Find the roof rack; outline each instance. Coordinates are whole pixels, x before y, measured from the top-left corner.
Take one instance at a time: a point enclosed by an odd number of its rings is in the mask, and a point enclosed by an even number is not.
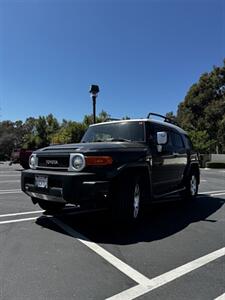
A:
[[[164,122],[170,123],[178,126],[180,125],[175,121],[168,117],[155,113],[150,112],[147,116],[148,120],[151,116],[156,116],[164,119]]]

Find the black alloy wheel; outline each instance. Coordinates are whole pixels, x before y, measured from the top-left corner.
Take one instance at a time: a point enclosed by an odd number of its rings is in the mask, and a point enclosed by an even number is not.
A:
[[[198,180],[196,172],[192,172],[189,176],[187,180],[185,185],[185,189],[182,193],[182,198],[184,198],[186,200],[195,200],[197,196],[198,192],[198,188],[199,184],[198,185]]]

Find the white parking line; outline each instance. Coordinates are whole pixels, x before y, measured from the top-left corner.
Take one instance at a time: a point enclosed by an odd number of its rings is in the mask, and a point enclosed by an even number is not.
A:
[[[10,220],[4,221],[0,221],[0,225],[3,224],[5,224],[14,223],[28,221],[35,220],[39,217],[32,217],[23,219]]]
[[[220,296],[214,299],[215,300],[225,300],[225,293]]]
[[[22,193],[21,189],[13,189],[9,190],[0,190],[0,195],[9,194]]]
[[[201,257],[197,259],[179,267],[172,270],[163,274],[152,279],[149,279],[147,286],[142,286],[138,285],[130,289],[124,291],[118,294],[111,297],[107,298],[107,300],[120,300],[118,299],[129,300],[134,299],[141,296],[170,282],[182,276],[215,260],[225,255],[225,247],[206,255]]]
[[[221,193],[225,192],[225,190],[218,190],[214,191],[210,191],[204,192],[200,192],[200,194],[210,194],[217,193]]]
[[[220,196],[225,195],[225,193],[217,193],[213,194],[211,194],[209,195],[213,197],[216,196]]]
[[[213,173],[225,173],[225,170],[213,169],[207,168],[205,168],[200,171],[211,171]]]
[[[225,255],[225,247],[222,248],[179,267],[172,270],[156,277],[152,279],[150,279],[128,265],[119,259],[97,244],[93,242],[58,219],[53,217],[49,218],[58,226],[70,235],[74,237],[108,262],[127,276],[139,284],[111,297],[107,298],[107,300],[129,300],[134,299],[141,296],[170,282],[176,279],[221,257]],[[0,221],[0,224],[5,224],[21,222],[29,221],[38,219],[38,217],[31,217],[27,218],[14,220]],[[26,214],[40,213],[44,211],[32,211],[30,212],[25,212],[8,214],[0,215],[0,217],[21,215]],[[224,300],[224,294],[214,300]]]
[[[20,180],[4,180],[2,181],[1,179],[0,183],[7,183],[20,182]]]
[[[20,189],[8,189],[6,190],[0,190],[0,192],[4,192],[15,191],[20,191]]]
[[[0,215],[0,218],[9,217],[16,216],[25,215],[34,214],[38,214],[44,212],[44,210],[40,210],[38,211],[34,211],[24,212],[16,213],[4,214]]]
[[[91,241],[87,238],[73,229],[69,226],[58,219],[56,218],[51,218],[51,219],[55,224],[66,232],[73,237],[74,237],[78,240],[96,253],[107,261],[112,265],[125,274],[133,280],[142,285],[147,285],[149,281],[149,279],[116,257],[100,246],[95,243]]]
[[[138,285],[131,288],[109,298],[107,299],[114,300],[129,300],[134,299],[174,280],[220,257],[225,255],[225,247],[206,255],[161,275],[154,278],[150,279],[128,265],[107,251],[97,244],[93,242],[58,219],[56,218],[50,218],[54,223],[70,235],[78,240],[104,259],[127,276],[138,283]]]
[[[17,173],[20,174],[20,171],[12,170],[8,171],[10,170],[6,171],[0,171],[0,174],[10,174],[15,173],[13,174]],[[1,168],[0,167],[0,169],[1,169]]]
[[[11,175],[7,174],[1,175],[0,173],[0,177],[19,177],[22,175],[20,174],[9,174]]]
[[[138,284],[138,285],[135,286],[120,293],[108,298],[105,299],[107,300],[129,300],[134,299],[149,292],[149,287],[147,286]]]

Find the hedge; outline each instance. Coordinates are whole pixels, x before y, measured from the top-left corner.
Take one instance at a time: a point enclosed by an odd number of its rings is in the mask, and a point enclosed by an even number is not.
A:
[[[206,168],[214,168],[223,169],[224,168],[225,170],[225,162],[206,162]]]

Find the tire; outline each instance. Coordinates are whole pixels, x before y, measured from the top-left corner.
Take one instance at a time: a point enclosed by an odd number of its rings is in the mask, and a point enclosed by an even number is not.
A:
[[[38,203],[40,207],[44,210],[48,212],[57,212],[61,210],[65,207],[65,204],[56,202],[51,202],[42,200],[38,200]]]
[[[132,178],[121,178],[117,184],[115,191],[111,200],[111,211],[113,220],[125,223],[135,222],[140,218],[142,213],[143,197],[144,190],[143,185],[141,181],[141,177],[133,175]]]
[[[24,170],[25,168],[25,170],[30,168],[29,165],[30,164],[24,163],[20,163],[20,165],[21,165]]]
[[[188,177],[185,185],[185,189],[182,193],[181,195],[184,200],[195,200],[197,196],[198,192],[198,178],[196,173],[194,172],[192,172]]]

